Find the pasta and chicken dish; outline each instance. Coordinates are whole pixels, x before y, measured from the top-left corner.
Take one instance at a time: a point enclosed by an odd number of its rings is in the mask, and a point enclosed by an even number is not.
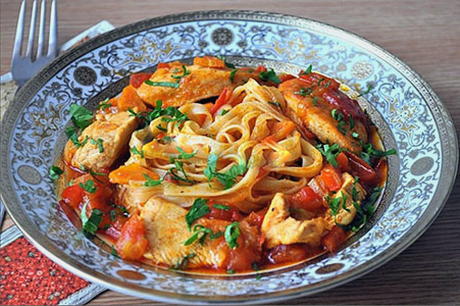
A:
[[[110,245],[113,255],[128,260],[179,270],[229,274],[261,270],[306,260],[325,252],[334,252],[371,217],[387,176],[386,155],[395,154],[394,150],[383,151],[376,128],[355,100],[346,94],[346,87],[334,79],[312,71],[311,65],[295,76],[263,67],[236,67],[220,57],[196,57],[191,65],[178,62],[160,63],[154,73],[136,73],[131,75],[129,83],[118,96],[102,101],[94,112],[76,104],[71,104],[72,125],[65,130],[69,140],[64,148],[62,162],[50,168],[50,177],[57,181],[60,207],[75,219],[85,235],[90,238],[97,236]]]

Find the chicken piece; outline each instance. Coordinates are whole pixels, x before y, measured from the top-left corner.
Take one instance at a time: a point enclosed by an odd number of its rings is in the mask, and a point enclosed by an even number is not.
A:
[[[337,198],[341,198],[341,202],[339,206],[337,214],[334,216],[332,216],[330,207],[326,213],[326,220],[331,227],[336,224],[346,225],[350,224],[353,220],[357,213],[356,208],[353,204],[353,200],[359,205],[361,205],[361,201],[365,198],[366,192],[362,186],[358,183],[354,184],[355,180],[351,175],[346,172],[342,174],[342,179],[343,183],[341,188],[330,198],[334,199]],[[353,185],[356,191],[355,195],[355,199],[353,199]],[[343,202],[345,199],[345,209],[343,203]]]
[[[361,120],[355,119],[353,128],[351,128],[349,120],[344,119],[342,124],[339,129],[339,122],[332,117],[331,111],[335,108],[323,99],[318,97],[313,101],[313,96],[306,94],[299,94],[308,87],[305,82],[299,79],[291,79],[280,84],[279,88],[287,102],[288,108],[288,116],[298,124],[305,127],[316,135],[322,143],[338,144],[342,147],[358,154],[361,150],[359,140],[366,142],[368,138],[366,128]],[[359,135],[355,138],[351,136],[353,132]]]
[[[264,218],[261,229],[266,239],[266,245],[269,249],[281,244],[307,243],[313,246],[319,246],[321,239],[331,227],[324,219],[323,217],[319,217],[307,220],[297,220],[290,216],[289,205],[283,193],[277,193],[273,199]]]
[[[225,268],[231,258],[231,253],[240,249],[245,249],[258,241],[258,236],[255,228],[250,226],[245,222],[240,222],[239,227],[243,238],[237,239],[240,246],[233,251],[229,248],[223,236],[215,239],[206,238],[203,244],[196,242],[187,246],[183,243],[191,237],[193,233],[187,229],[185,218],[187,210],[175,204],[157,197],[152,197],[141,209],[141,216],[144,220],[147,232],[147,238],[149,241],[150,249],[144,256],[157,264],[175,265],[184,257],[191,254],[195,254],[195,257],[189,259],[188,268],[209,267]],[[196,223],[210,229],[215,233],[220,232],[224,233],[226,227],[231,222],[221,220],[201,218]]]
[[[137,126],[137,118],[130,116],[128,112],[122,112],[103,116],[98,116],[96,121],[95,121],[85,129],[79,137],[79,141],[85,144],[78,148],[73,155],[71,162],[73,166],[78,167],[84,166],[86,168],[98,172],[106,170],[118,159],[129,142],[131,134]]]
[[[167,82],[176,84],[178,82],[179,88],[160,86],[153,86],[143,83],[137,90],[138,95],[147,103],[156,106],[156,101],[161,100],[164,106],[169,106],[178,107],[185,104],[194,102],[211,97],[219,96],[225,87],[233,89],[238,86],[244,83],[250,78],[257,78],[257,73],[252,70],[246,69],[238,69],[233,76],[233,80],[230,79],[232,69],[224,68],[203,67],[198,65],[185,65],[179,62],[174,62],[160,66],[149,79],[153,82]],[[189,73],[180,79],[174,78],[184,74],[183,65]]]

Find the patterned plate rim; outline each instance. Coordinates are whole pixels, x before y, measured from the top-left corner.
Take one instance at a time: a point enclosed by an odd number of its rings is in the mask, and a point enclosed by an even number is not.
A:
[[[11,185],[11,173],[8,158],[3,158],[0,162],[3,170],[0,179],[3,188],[0,196],[12,218],[24,234],[40,251],[71,272],[90,281],[99,283],[111,289],[124,293],[144,298],[167,302],[198,303],[261,303],[274,302],[320,292],[348,282],[374,270],[389,261],[413,243],[431,224],[440,212],[446,201],[455,181],[458,165],[458,142],[455,128],[450,115],[439,98],[421,76],[395,56],[377,45],[356,34],[328,24],[306,18],[284,14],[259,11],[237,10],[213,10],[181,13],[152,18],[130,24],[101,35],[64,54],[45,67],[18,92],[14,100],[9,106],[2,121],[1,145],[0,154],[7,156],[15,121],[30,98],[51,78],[61,69],[88,52],[101,46],[128,35],[152,28],[182,22],[221,19],[257,21],[288,25],[313,31],[317,29],[326,35],[342,39],[354,45],[359,46],[392,65],[423,93],[424,98],[431,97],[426,102],[436,118],[440,133],[444,138],[442,154],[441,175],[438,186],[428,208],[414,225],[411,230],[381,253],[377,258],[347,272],[320,283],[261,296],[255,295],[235,298],[227,297],[216,297],[209,299],[197,296],[167,293],[159,290],[149,289],[116,280],[98,272],[96,273],[68,256],[48,241],[46,236],[34,230],[35,227],[26,216],[21,213],[22,209]]]

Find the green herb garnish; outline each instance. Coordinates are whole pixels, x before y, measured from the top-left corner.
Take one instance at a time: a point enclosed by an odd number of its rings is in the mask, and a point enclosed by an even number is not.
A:
[[[313,89],[311,88],[300,88],[299,91],[294,92],[294,94],[299,95],[304,97],[310,95],[313,91]]]
[[[49,170],[49,178],[50,176],[51,180],[56,181],[64,171],[60,168],[58,166],[54,166],[53,164]]]
[[[239,69],[233,69],[230,73],[230,74],[229,78],[232,83],[234,82],[235,75],[238,70]]]
[[[100,109],[104,110],[111,107],[113,105],[109,103],[107,103],[109,100],[109,98],[106,98],[103,102],[102,100],[98,106],[98,109]]]
[[[163,132],[167,132],[167,128],[162,127],[159,123],[156,127],[158,129]]]
[[[230,269],[225,272],[228,274],[235,274],[235,270],[234,269]]]
[[[144,183],[144,186],[147,187],[153,187],[159,185],[163,182],[163,179],[156,180],[152,179],[149,175],[144,173],[143,175],[146,180]]]
[[[226,58],[222,56],[217,56],[217,58],[222,59],[220,60],[224,61],[225,66],[232,69],[234,69],[237,67],[234,64],[227,62]]]
[[[307,68],[306,70],[301,72],[300,75],[307,75],[311,73],[312,71],[312,65],[310,64]]]
[[[281,104],[279,102],[275,102],[269,101],[268,103],[280,108],[281,108]]]
[[[324,155],[328,163],[335,167],[339,167],[336,159],[337,155],[344,151],[343,147],[342,149],[338,144],[328,145],[330,144],[320,144],[315,147]]]
[[[89,139],[89,138],[87,135],[85,138],[81,143],[78,138],[78,131],[75,127],[71,126],[72,127],[67,127],[65,130],[65,132],[67,136],[72,142],[75,146],[80,147],[85,145]]]
[[[89,180],[84,183],[79,183],[79,186],[85,190],[86,191],[90,193],[95,193],[96,191],[96,187],[93,180]]]
[[[201,198],[197,198],[190,209],[187,213],[185,217],[186,223],[189,230],[191,230],[191,225],[198,219],[209,213],[210,211],[208,204],[208,200]]]
[[[319,98],[315,96],[314,96],[312,100],[313,105],[316,106],[318,105],[318,102]]]
[[[180,75],[171,75],[172,78],[180,80],[182,78],[190,74],[190,71],[188,71],[185,65],[182,65],[182,74]]]
[[[187,246],[192,244],[196,242],[197,240],[200,244],[204,244],[205,238],[209,235],[210,240],[216,239],[222,236],[224,234],[221,232],[217,232],[215,233],[210,229],[202,225],[198,224],[193,227],[193,235],[184,242],[184,245]]]
[[[232,223],[226,227],[224,234],[225,239],[228,245],[231,249],[237,248],[238,246],[237,240],[240,235],[240,233],[239,222],[234,222]]]
[[[373,89],[373,85],[371,84],[367,84],[367,87],[365,91],[360,93],[357,97],[360,97],[367,94]]]
[[[220,114],[222,116],[228,113],[230,111],[225,109],[223,110],[222,111]]]
[[[189,254],[180,259],[176,264],[170,267],[171,270],[184,270],[187,266],[190,260],[191,259],[195,257],[197,255],[194,253],[190,253],[192,254]]]
[[[274,70],[272,69],[269,70],[260,72],[259,74],[259,78],[263,81],[269,81],[274,83],[277,84],[281,83],[281,81]]]
[[[397,153],[395,149],[391,149],[386,151],[382,151],[374,148],[372,144],[368,143],[363,146],[363,147],[362,151],[360,155],[361,158],[370,165],[372,165],[372,160],[396,154]]]
[[[179,88],[180,84],[179,83],[169,82],[155,82],[148,80],[147,79],[144,83],[151,86],[166,87],[175,88]]]
[[[214,204],[213,206],[214,208],[227,211],[231,209],[231,207],[226,205],[218,204]]]
[[[103,213],[98,209],[92,209],[90,217],[88,219],[86,209],[87,209],[88,201],[87,203],[86,201],[81,210],[80,216],[82,223],[82,229],[85,236],[91,237],[95,234],[98,229],[101,222]]]
[[[212,152],[208,157],[208,161],[207,166],[204,171],[204,175],[208,178],[208,182],[215,178],[223,185],[225,189],[228,189],[235,185],[237,177],[244,174],[247,170],[247,167],[245,163],[240,163],[237,165],[233,165],[227,172],[223,173],[217,172],[217,164],[218,156]]]
[[[70,107],[70,111],[71,119],[75,126],[79,128],[83,129],[90,125],[93,119],[93,115],[91,111],[84,107],[76,104],[71,104]]]
[[[98,149],[99,153],[103,153],[104,151],[103,143],[103,139],[99,138],[96,140],[92,138],[90,138],[90,143],[98,147]]]
[[[140,150],[136,147],[135,146],[130,148],[130,152],[136,155],[138,155],[142,158],[144,158],[144,153],[142,149]]]

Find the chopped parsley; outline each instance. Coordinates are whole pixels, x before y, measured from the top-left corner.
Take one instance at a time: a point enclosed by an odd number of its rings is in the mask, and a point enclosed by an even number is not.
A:
[[[337,109],[332,109],[331,111],[331,115],[336,121],[340,121],[344,119],[344,117],[341,111]]]
[[[228,113],[230,111],[228,110],[224,110],[226,109],[222,110],[223,111],[219,114],[222,116]]]
[[[209,237],[211,240],[216,239],[222,236],[224,234],[220,231],[215,233],[210,229],[202,225],[198,224],[193,227],[193,235],[184,242],[184,245],[187,246],[192,244],[198,241],[201,245],[204,244],[206,237],[210,236]]]
[[[234,82],[234,80],[236,73],[238,70],[239,69],[233,69],[230,73],[230,74],[229,78],[232,83]]]
[[[225,272],[228,274],[235,274],[235,270],[233,269],[229,269]]]
[[[272,69],[269,70],[260,72],[259,74],[259,78],[263,81],[270,82],[277,84],[281,83],[281,81],[274,70]]]
[[[152,179],[149,175],[144,173],[143,175],[146,180],[144,183],[144,186],[147,187],[153,187],[159,185],[163,182],[163,179],[156,180]]]
[[[374,86],[371,84],[367,84],[367,86],[366,90],[360,93],[357,97],[360,97],[367,94],[372,90]]]
[[[236,68],[234,64],[227,62],[226,58],[222,56],[217,56],[217,58],[222,59],[220,60],[224,61],[225,66],[228,68],[234,69]]]
[[[391,149],[386,151],[382,151],[374,148],[372,144],[370,143],[366,143],[368,144],[363,145],[361,154],[360,155],[361,158],[370,165],[372,165],[372,160],[396,154],[397,153],[395,149]]]
[[[281,104],[279,102],[275,102],[269,101],[268,103],[277,107],[281,108]]]
[[[78,131],[75,127],[71,126],[72,127],[68,127],[65,129],[65,133],[75,146],[80,147],[85,145],[89,139],[89,138],[87,135],[85,138],[81,143],[78,138]]]
[[[313,89],[312,88],[304,87],[305,88],[300,88],[299,91],[294,92],[294,94],[299,95],[305,97],[309,95],[313,92]]]
[[[318,105],[318,100],[320,99],[316,96],[314,96],[312,100],[313,105],[316,106]]]
[[[112,244],[111,249],[111,255],[116,256],[114,257],[120,258],[120,257],[117,251]]]
[[[330,198],[332,197],[326,196],[326,201],[331,211],[332,212],[330,212],[332,216],[336,216],[338,213],[339,212],[342,201],[342,198],[340,197]]]
[[[171,270],[184,270],[187,266],[190,260],[196,256],[196,254],[194,253],[190,253],[192,254],[189,254],[180,259],[176,264],[170,267]]]
[[[54,166],[53,164],[49,170],[49,176],[51,179],[51,180],[55,181],[59,178],[62,173],[63,175],[63,170],[57,166]]]
[[[238,246],[237,240],[240,235],[240,233],[239,222],[234,222],[232,223],[226,227],[224,234],[225,240],[230,248],[233,249],[237,248]]]
[[[189,69],[188,71],[185,65],[182,65],[182,74],[180,75],[171,75],[172,78],[180,80],[182,78],[190,74],[190,73]]]
[[[130,148],[130,152],[133,154],[138,155],[142,158],[144,158],[144,153],[142,149],[140,150],[136,147],[135,146]]]
[[[103,143],[103,139],[99,138],[96,140],[92,138],[89,139],[89,140],[91,144],[92,144],[98,147],[98,149],[99,153],[103,153],[104,151]]]
[[[214,208],[227,211],[231,209],[231,207],[226,205],[220,204],[214,204],[213,206]]]
[[[208,182],[215,178],[223,185],[225,189],[228,189],[235,185],[237,177],[244,174],[247,170],[247,166],[244,162],[240,162],[240,163],[231,167],[227,172],[223,173],[217,172],[217,164],[218,156],[212,152],[208,157],[208,161],[207,166],[204,171],[204,175],[208,178]]]
[[[189,159],[195,156],[197,152],[187,153],[182,149],[180,147],[176,147],[176,148],[180,154],[176,157],[174,158],[177,159]]]
[[[166,87],[175,88],[179,88],[180,84],[179,83],[169,82],[155,82],[148,80],[147,79],[144,83],[151,86]]]
[[[364,200],[363,200],[361,205],[358,204],[357,201],[353,201],[353,205],[356,210],[356,215],[352,222],[348,225],[341,227],[345,230],[350,230],[356,232],[364,226],[373,214],[375,211],[375,204],[379,197],[381,193],[382,189],[381,187],[375,187],[371,192],[369,196]]]
[[[137,117],[143,120],[148,124],[155,119],[164,116],[166,116],[161,120],[167,122],[172,122],[177,121],[175,122],[181,123],[189,119],[186,114],[184,114],[177,109],[179,108],[171,107],[162,108],[162,100],[156,100],[156,107],[150,112],[145,112],[137,113],[131,109],[127,109],[131,116]]]
[[[91,111],[84,107],[76,104],[71,104],[70,107],[70,111],[71,119],[75,126],[79,128],[83,129],[90,125],[93,119],[93,115]]]
[[[158,129],[163,132],[167,132],[167,128],[162,127],[159,123],[156,127]]]
[[[89,180],[84,183],[79,183],[79,186],[85,190],[86,191],[90,193],[95,193],[96,191],[96,187],[93,180]]]
[[[100,102],[100,103],[97,108],[100,109],[104,110],[111,107],[113,105],[109,103],[107,103],[109,100],[109,98],[108,98],[104,100]]]
[[[345,150],[342,148],[337,144],[330,145],[328,144],[320,144],[315,147],[322,153],[322,154],[326,159],[328,163],[335,167],[339,167],[336,159],[338,154],[339,154]]]
[[[99,226],[102,220],[102,218],[103,212],[98,209],[92,209],[90,217],[88,219],[86,209],[87,209],[88,201],[87,203],[86,201],[81,210],[80,216],[82,223],[82,229],[84,234],[88,237],[92,237],[96,232],[99,228]]]
[[[307,69],[301,72],[300,75],[307,75],[311,73],[312,71],[312,65],[310,64],[307,68]]]
[[[201,198],[197,198],[194,202],[192,206],[185,216],[185,219],[188,229],[191,230],[191,225],[198,219],[209,213],[210,211],[208,204],[208,200]]]

